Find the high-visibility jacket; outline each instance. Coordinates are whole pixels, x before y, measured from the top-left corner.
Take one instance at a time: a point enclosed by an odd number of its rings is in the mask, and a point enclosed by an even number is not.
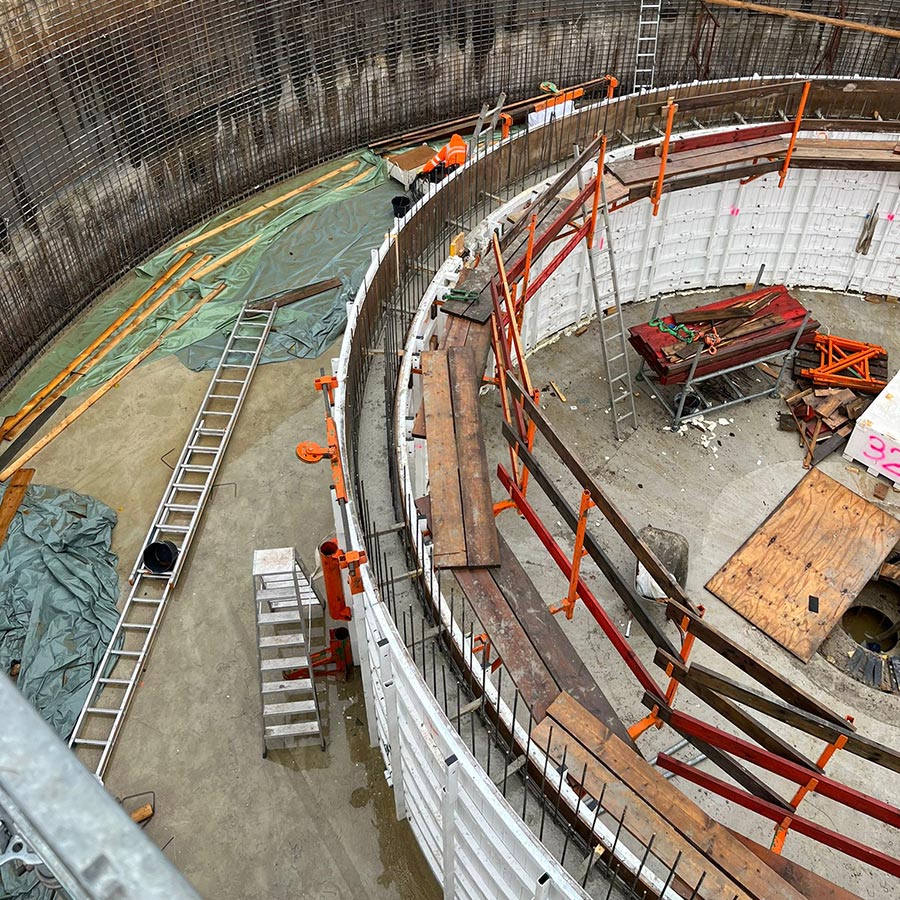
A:
[[[454,134],[445,146],[423,166],[422,173],[427,174],[443,163],[448,168],[461,165],[465,162],[468,148],[465,140],[459,134]]]

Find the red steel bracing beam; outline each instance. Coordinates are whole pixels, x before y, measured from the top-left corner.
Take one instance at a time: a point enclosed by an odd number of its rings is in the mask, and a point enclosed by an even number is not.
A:
[[[896,828],[900,828],[900,809],[885,802],[869,796],[821,774],[812,773],[806,768],[680,711],[670,710],[665,718],[675,730],[682,731],[797,784],[807,784],[812,780],[816,781],[815,792]]]
[[[764,817],[777,822],[789,820],[791,829],[876,868],[900,878],[900,858],[890,856],[805,818],[788,813],[782,808],[752,795],[696,767],[692,767],[665,754],[659,754],[656,761],[658,766],[667,770]]]
[[[523,298],[524,305],[554,273],[561,264],[570,254],[581,240],[589,233],[593,221],[589,218],[572,236],[566,244],[539,274],[535,280],[528,286],[527,291]]]
[[[789,121],[737,129],[725,132],[688,138],[677,139],[670,142],[669,149],[670,154],[684,151],[688,151],[726,144],[775,136],[794,130],[794,120]],[[661,145],[657,143],[635,149],[634,156],[635,160],[655,157]]]
[[[585,186],[552,223],[550,227],[539,236],[534,242],[532,253],[532,261],[540,256],[558,235],[561,230],[575,217],[580,217],[583,204],[593,195],[595,178],[589,180]],[[525,263],[525,254],[507,269],[507,276],[509,283],[513,283],[524,273]]]
[[[576,589],[578,595],[644,689],[663,700],[664,695],[662,690],[596,598],[580,577]],[[571,579],[572,564],[562,549],[544,525],[539,516],[513,481],[509,474],[502,465],[498,465],[498,477],[519,511],[530,525],[567,579]]]

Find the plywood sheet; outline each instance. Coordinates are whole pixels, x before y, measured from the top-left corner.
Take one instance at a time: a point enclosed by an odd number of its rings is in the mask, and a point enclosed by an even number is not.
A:
[[[803,661],[807,662],[900,539],[900,522],[818,470],[814,468],[706,585],[709,590]],[[810,597],[817,598],[818,612],[810,611]]]

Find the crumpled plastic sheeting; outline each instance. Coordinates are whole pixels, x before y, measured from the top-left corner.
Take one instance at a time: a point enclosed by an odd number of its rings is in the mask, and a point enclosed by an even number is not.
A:
[[[119,616],[117,609],[118,590],[117,557],[110,551],[112,532],[118,518],[111,508],[94,498],[50,486],[30,485],[0,550],[0,669],[8,673],[14,661],[21,661],[16,686],[64,740],[71,734],[96,669],[106,649]]]

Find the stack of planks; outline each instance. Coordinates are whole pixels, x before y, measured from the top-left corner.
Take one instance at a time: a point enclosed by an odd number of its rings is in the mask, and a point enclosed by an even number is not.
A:
[[[698,349],[702,348],[695,375],[711,374],[741,364],[748,364],[783,350],[789,349],[807,313],[806,309],[791,296],[782,284],[713,303],[701,308],[661,319],[659,324],[643,324],[629,328],[630,343],[658,376],[662,384],[677,384],[686,381]],[[812,340],[819,323],[809,317],[800,336],[801,345]],[[671,332],[677,327],[680,335],[692,337],[690,341],[680,339]],[[715,352],[707,343],[707,339],[713,340]]]
[[[808,388],[799,390],[785,398],[788,412],[779,414],[779,429],[787,431],[798,431],[800,438],[800,444],[805,450],[804,467],[809,468],[816,465],[833,452],[842,448],[852,432],[853,424],[872,401],[872,397],[858,394],[848,388]]]
[[[486,451],[478,411],[478,391],[481,379],[472,350],[467,347],[455,347],[448,350],[425,351],[421,355],[432,517],[431,528],[433,537],[435,566],[439,568],[496,566],[500,564],[498,536],[493,514],[493,503],[488,475]]]
[[[682,896],[716,900],[720,898],[801,900],[805,898],[844,900],[852,896],[799,866],[787,871],[776,858],[769,867],[769,851],[753,842],[740,838],[702,811],[648,763],[634,754],[623,742],[565,692],[548,708],[548,716],[532,730],[532,740],[546,750],[557,767],[565,765],[565,777],[575,790],[583,786],[584,795],[597,799],[615,820],[622,820],[622,829],[646,846],[652,841],[653,855],[645,865],[662,873],[663,881],[674,863],[678,862],[671,888]]]

